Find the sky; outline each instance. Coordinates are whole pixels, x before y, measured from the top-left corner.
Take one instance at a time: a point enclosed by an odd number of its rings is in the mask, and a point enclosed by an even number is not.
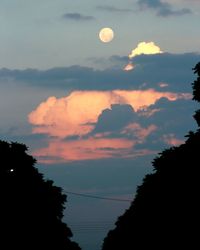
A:
[[[113,0],[103,2],[98,0],[56,0],[37,0],[33,1],[17,0],[8,1],[0,0],[0,139],[24,143],[29,147],[29,151],[37,160],[37,168],[48,178],[54,180],[56,185],[61,186],[65,192],[72,192],[89,195],[126,200],[132,200],[137,187],[146,173],[153,171],[151,163],[158,153],[171,146],[177,146],[184,142],[186,133],[197,128],[193,115],[198,106],[192,99],[192,89],[191,84],[195,78],[192,69],[200,59],[200,35],[199,30],[200,0],[123,0],[125,1]],[[116,220],[130,205],[129,201],[115,201],[92,198],[68,194],[64,219],[70,226],[74,234],[74,240],[78,241],[83,250],[99,250],[103,240],[109,230],[113,228]],[[114,32],[114,39],[106,44],[99,39],[99,31],[105,27],[110,27]]]

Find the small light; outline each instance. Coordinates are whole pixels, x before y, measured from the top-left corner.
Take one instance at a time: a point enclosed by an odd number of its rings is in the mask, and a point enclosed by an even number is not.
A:
[[[10,169],[10,172],[14,172],[14,169]]]

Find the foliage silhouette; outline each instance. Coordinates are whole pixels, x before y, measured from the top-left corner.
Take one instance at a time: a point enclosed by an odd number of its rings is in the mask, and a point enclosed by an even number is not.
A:
[[[138,186],[136,195],[129,209],[127,209],[123,215],[118,218],[115,229],[110,231],[104,240],[102,250],[121,249],[125,250],[152,249],[199,249],[199,235],[197,235],[199,214],[198,207],[199,192],[200,188],[199,175],[200,145],[200,128],[195,132],[189,132],[185,143],[177,147],[172,147],[165,150],[156,157],[152,163],[154,167],[153,173],[146,175],[141,186]],[[200,102],[200,63],[198,63],[193,70],[198,75],[197,79],[193,84],[193,99]],[[194,116],[199,126],[200,124],[200,110],[198,110]]]
[[[34,166],[36,160],[31,156],[26,153],[27,149],[26,145],[12,142],[10,143],[4,141],[0,141],[0,230],[0,249],[20,249],[24,250],[31,249],[42,249],[71,250],[80,250],[79,246],[74,242],[69,239],[72,235],[71,231],[66,224],[62,222],[64,206],[66,199],[66,195],[62,194],[61,188],[53,185],[53,181],[49,180],[44,180],[43,176]]]

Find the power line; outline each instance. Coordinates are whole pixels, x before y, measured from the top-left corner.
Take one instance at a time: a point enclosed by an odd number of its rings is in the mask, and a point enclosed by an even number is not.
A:
[[[84,193],[79,193],[67,191],[64,190],[64,193],[70,194],[78,196],[86,197],[90,198],[99,199],[112,201],[127,202],[132,202],[132,201],[127,199],[123,199],[111,198],[98,196],[83,194]]]

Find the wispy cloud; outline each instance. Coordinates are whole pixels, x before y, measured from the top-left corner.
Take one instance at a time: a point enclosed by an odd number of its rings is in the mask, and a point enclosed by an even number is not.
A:
[[[91,21],[96,19],[92,16],[85,15],[78,13],[66,13],[62,15],[62,18],[66,20],[81,21]]]
[[[126,8],[120,8],[108,5],[101,5],[96,7],[98,8],[96,9],[109,12],[116,12],[120,13],[121,12],[130,12],[133,10]]]
[[[171,146],[177,146],[184,143],[184,140],[176,138],[176,135],[174,134],[166,134],[168,135],[163,135],[163,141],[167,144]]]
[[[186,14],[190,14],[193,12],[188,8],[183,8],[178,10],[174,10],[172,5],[166,2],[162,2],[161,0],[138,0],[138,4],[141,9],[141,10],[150,9],[155,10],[157,15],[162,17],[175,16],[181,16]]]

